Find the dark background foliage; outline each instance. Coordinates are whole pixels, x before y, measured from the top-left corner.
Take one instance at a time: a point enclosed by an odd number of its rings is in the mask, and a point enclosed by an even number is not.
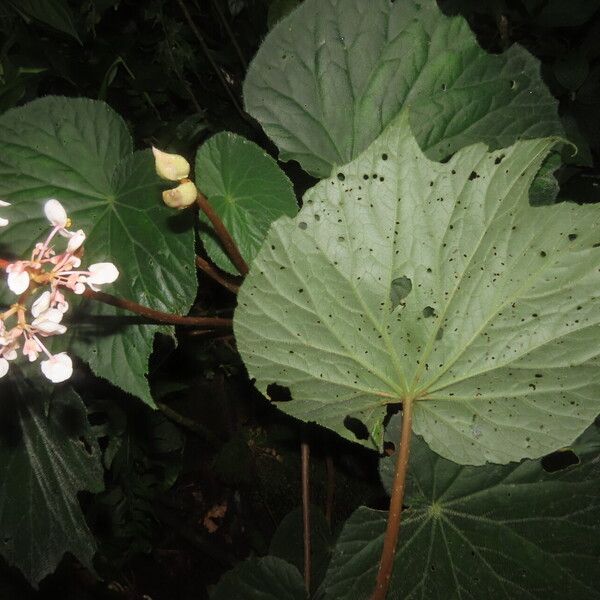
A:
[[[181,330],[176,351],[168,340],[158,340],[153,357],[153,392],[161,410],[155,413],[135,400],[92,378],[82,378],[74,383],[88,404],[90,419],[102,444],[106,491],[80,497],[90,525],[101,546],[95,563],[99,581],[67,557],[56,574],[45,579],[39,591],[31,590],[16,570],[0,567],[0,598],[118,598],[163,600],[208,598],[207,588],[242,557],[266,554],[279,523],[299,505],[300,475],[299,440],[310,439],[312,451],[313,503],[325,511],[328,477],[333,463],[336,477],[331,529],[334,533],[359,504],[385,509],[387,499],[376,474],[377,457],[328,433],[312,430],[281,415],[251,388],[230,338],[193,335]],[[0,0],[0,113],[50,93],[103,99],[125,118],[140,149],[153,145],[191,156],[198,145],[219,130],[241,133],[274,154],[274,148],[259,127],[243,110],[241,87],[247,67],[270,26],[298,2],[291,0],[76,0],[46,4],[59,8],[43,12],[34,1]],[[541,60],[544,79],[558,101],[565,126],[581,151],[557,172],[563,197],[590,202],[600,183],[600,3],[596,0],[490,0],[438,0],[444,12],[465,15],[483,47],[496,53],[518,42]],[[197,311],[228,312],[233,307],[233,298],[202,277],[197,303]],[[299,194],[313,181],[294,164],[283,165]],[[297,521],[290,518],[279,538],[297,535]]]

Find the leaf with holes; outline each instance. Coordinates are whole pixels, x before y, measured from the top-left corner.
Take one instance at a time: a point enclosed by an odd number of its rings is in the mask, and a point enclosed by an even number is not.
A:
[[[434,0],[405,0],[393,3],[389,0],[306,0],[293,13],[279,23],[268,35],[250,66],[244,85],[244,98],[247,111],[258,120],[279,148],[281,160],[297,160],[308,173],[327,178],[335,167],[350,162],[369,146],[406,105],[411,107],[411,123],[421,146],[430,158],[443,159],[463,146],[482,141],[495,148],[511,145],[518,139],[555,135],[563,132],[557,113],[557,104],[541,80],[539,61],[516,44],[500,55],[491,55],[481,49],[464,18],[443,16]]]
[[[10,565],[18,567],[32,585],[36,586],[45,576],[54,571],[65,553],[70,552],[86,567],[91,568],[96,546],[94,538],[87,526],[77,500],[79,491],[100,492],[103,488],[103,472],[99,447],[91,432],[87,419],[85,407],[77,394],[68,388],[58,389],[48,404],[48,394],[28,378],[16,373],[0,382],[0,479],[3,483],[0,498],[0,553]]]
[[[561,471],[547,473],[539,460],[504,466],[463,467],[437,456],[418,436],[413,436],[405,504],[409,507],[403,514],[400,537],[388,600],[446,600],[450,598],[509,598],[513,600],[600,600],[600,572],[596,566],[600,550],[600,463],[598,427],[593,430],[585,433],[597,439],[593,450],[588,442],[572,446],[580,462]],[[340,536],[321,591],[321,598],[328,600],[351,600],[368,597],[374,586],[386,525],[387,513],[360,507],[348,520]],[[383,460],[384,481],[390,481],[395,456]],[[399,436],[399,424],[391,421],[389,428],[395,441]]]
[[[492,154],[482,145],[467,147],[445,164],[430,161],[421,153],[404,112],[363,155],[306,193],[302,209],[296,219],[282,218],[274,224],[240,291],[234,327],[240,353],[259,390],[265,393],[273,382],[290,390],[291,401],[277,403],[282,410],[304,421],[314,421],[348,437],[362,429],[368,445],[380,447],[386,405],[415,398],[413,427],[438,453],[459,463],[502,462],[540,456],[575,439],[600,411],[600,295],[600,205],[579,206],[572,204],[532,207],[528,201],[529,185],[557,140],[551,139],[524,141]]]
[[[174,214],[161,203],[162,184],[154,172],[154,164],[150,151],[132,153],[131,137],[122,119],[104,103],[90,100],[46,97],[5,113],[0,119],[0,198],[10,201],[10,225],[2,230],[0,254],[26,255],[47,227],[42,208],[45,200],[53,196],[63,203],[72,219],[74,228],[82,228],[87,234],[84,264],[106,261],[114,262],[120,270],[119,280],[104,289],[108,292],[166,312],[183,313],[188,311],[195,297],[194,238],[192,216],[186,213]],[[88,303],[80,308],[70,329],[70,345],[80,357],[89,362],[94,372],[152,405],[146,374],[155,332],[171,330],[153,325],[141,325],[138,317],[106,305]]]
[[[240,136],[225,132],[214,136],[199,148],[196,158],[195,170],[197,187],[205,194],[233,237],[245,261],[250,264],[258,251],[272,222],[283,215],[294,216],[298,209],[291,182],[273,159],[258,146]],[[206,216],[202,212],[201,217],[203,225],[201,230],[203,243],[208,254],[218,267],[233,274],[238,274],[237,270],[223,250],[218,239],[215,235]]]

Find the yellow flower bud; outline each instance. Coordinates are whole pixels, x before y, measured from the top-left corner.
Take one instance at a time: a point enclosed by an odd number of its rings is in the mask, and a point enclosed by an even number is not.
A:
[[[187,160],[180,155],[163,152],[154,147],[151,148],[155,158],[156,173],[162,178],[171,181],[177,181],[189,177],[190,166]]]
[[[194,203],[197,196],[197,190],[195,184],[189,180],[185,180],[175,188],[163,192],[163,200],[166,205],[172,208],[182,209]]]

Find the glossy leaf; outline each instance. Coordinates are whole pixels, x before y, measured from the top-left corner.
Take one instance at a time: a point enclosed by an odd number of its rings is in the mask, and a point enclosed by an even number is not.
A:
[[[65,553],[70,552],[86,567],[91,568],[96,546],[94,538],[88,528],[78,503],[77,494],[81,491],[100,492],[103,488],[103,472],[99,447],[90,430],[84,405],[78,395],[68,388],[58,390],[48,404],[47,391],[15,371],[14,376],[0,381],[0,478],[2,482],[0,498],[0,553],[8,563],[19,568],[32,585],[36,586],[47,575],[55,570]]]
[[[439,454],[461,463],[505,462],[542,455],[570,442],[586,428],[600,410],[599,310],[600,262],[600,205],[563,204],[533,207],[528,202],[529,185],[557,140],[547,139],[520,142],[507,149],[490,153],[480,144],[461,150],[446,164],[433,163],[421,153],[404,113],[363,155],[305,194],[303,208],[295,219],[282,218],[274,224],[239,294],[234,328],[239,350],[260,391],[269,394],[272,382],[290,389],[291,401],[278,401],[277,406],[300,420],[316,422],[352,439],[356,431],[364,443],[380,448],[386,405],[416,397],[413,426]],[[402,277],[411,280],[401,294],[393,293]]]
[[[283,215],[294,216],[298,209],[291,182],[273,159],[258,146],[242,137],[231,133],[221,133],[214,136],[201,146],[197,154],[195,170],[197,187],[205,194],[233,237],[247,263],[251,263],[260,247],[272,222]],[[237,275],[237,271],[223,250],[206,217],[202,213],[201,218],[204,225],[201,231],[202,240],[209,256],[221,269]]]
[[[439,457],[417,436],[413,436],[406,502],[409,507],[404,514],[388,600],[468,598],[509,598],[513,600],[572,600],[600,598],[600,574],[597,568],[597,557],[600,550],[600,524],[597,517],[600,506],[600,466],[597,443],[592,452],[589,443],[574,446],[581,463],[552,474],[544,471],[539,460],[501,466],[463,467]],[[361,507],[348,520],[341,534],[319,597],[328,600],[354,600],[368,597],[373,589],[383,542],[387,513]],[[397,439],[399,424],[392,424],[393,438]],[[593,437],[599,439],[598,429],[594,427]],[[393,467],[385,465],[387,475]],[[383,462],[394,462],[393,456]]]
[[[73,221],[73,227],[83,229],[88,235],[85,246],[84,265],[96,262],[112,261],[117,265],[121,275],[115,283],[104,287],[104,291],[163,311],[186,314],[195,296],[194,241],[192,214],[171,212],[161,202],[162,184],[154,172],[154,163],[150,151],[132,153],[131,137],[122,119],[103,102],[56,97],[47,97],[9,111],[0,117],[0,197],[11,202],[9,227],[3,228],[0,246],[1,255],[25,256],[48,227],[42,209],[45,200],[53,196],[63,203]],[[141,325],[138,316],[104,305],[87,302],[73,319],[69,337],[71,347],[100,376],[153,405],[146,376],[155,332],[170,330],[152,325]]]
[[[443,159],[462,147],[482,141],[494,148],[508,146],[518,139],[560,134],[562,129],[557,113],[557,104],[541,81],[539,62],[519,46],[514,45],[501,55],[491,55],[480,49],[464,18],[443,16],[434,0],[406,0],[395,2],[388,0],[307,0],[270,32],[251,65],[243,87],[246,110],[258,120],[279,148],[281,161],[297,160],[308,173],[327,178],[335,167],[348,163],[368,147],[405,106],[411,107],[411,123],[421,146],[432,159]]]
[[[270,556],[260,558],[251,558],[241,563],[224,575],[210,596],[212,600],[306,600],[307,598],[302,577],[296,568],[283,560]]]

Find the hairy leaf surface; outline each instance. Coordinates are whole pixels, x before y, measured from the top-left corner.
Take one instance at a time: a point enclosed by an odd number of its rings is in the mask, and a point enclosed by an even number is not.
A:
[[[279,148],[281,160],[297,160],[308,173],[327,178],[335,167],[348,163],[368,147],[405,106],[411,106],[411,123],[421,146],[430,158],[443,159],[462,147],[482,141],[494,148],[508,146],[520,138],[534,138],[562,133],[556,103],[541,80],[539,62],[517,44],[500,55],[491,55],[481,49],[464,18],[443,16],[434,0],[369,0],[306,0],[294,12],[275,26],[264,41],[250,67],[243,87],[246,110],[258,120]]]
[[[100,460],[100,450],[87,421],[85,408],[78,395],[68,387],[56,392],[48,404],[46,391],[18,373],[0,382],[0,490],[0,552],[10,565],[17,566],[32,585],[37,586],[38,582],[55,569],[65,553],[70,552],[86,567],[92,568],[92,559],[96,549],[95,540],[88,528],[78,503],[77,494],[81,491],[100,492],[103,488],[103,471]]]
[[[273,392],[272,383],[290,388],[292,401],[278,401],[278,407],[301,420],[316,422],[353,439],[355,432],[367,445],[380,446],[386,405],[409,397],[416,398],[413,427],[436,452],[459,463],[505,462],[542,455],[574,440],[599,413],[600,249],[600,206],[565,204],[531,207],[527,198],[531,182],[556,139],[523,141],[495,153],[478,144],[462,150],[446,164],[433,163],[421,153],[404,113],[362,156],[305,194],[303,209],[295,219],[282,218],[275,223],[240,292],[234,325],[239,348],[250,375],[263,393]]]
[[[164,312],[187,313],[195,295],[194,243],[193,224],[189,214],[174,214],[162,204],[160,194],[162,185],[155,173],[153,159],[149,151],[133,153],[131,137],[122,119],[104,103],[90,100],[47,97],[9,111],[0,118],[0,197],[11,202],[8,227],[3,229],[0,244],[1,255],[25,256],[48,229],[43,213],[43,202],[52,197],[63,203],[72,219],[74,229],[84,229],[87,235],[83,266],[96,262],[112,261],[119,267],[120,278],[103,290]],[[70,334],[72,346],[81,358],[89,362],[94,372],[153,405],[145,374],[157,325],[141,325],[138,317],[108,306],[88,303],[74,320]]]

